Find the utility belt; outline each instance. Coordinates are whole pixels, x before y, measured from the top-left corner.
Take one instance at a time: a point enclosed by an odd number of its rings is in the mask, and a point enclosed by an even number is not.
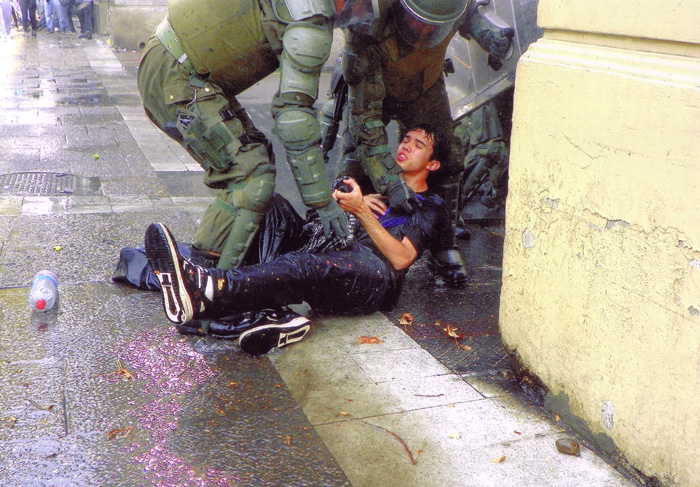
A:
[[[176,60],[190,72],[195,71],[193,66],[188,57],[181,42],[166,17],[165,17],[156,29],[155,34],[167,50],[174,56]]]

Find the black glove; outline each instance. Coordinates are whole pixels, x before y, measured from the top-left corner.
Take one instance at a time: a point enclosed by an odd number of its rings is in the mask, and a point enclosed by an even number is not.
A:
[[[332,200],[325,206],[317,208],[318,213],[321,219],[325,236],[330,237],[334,234],[341,238],[347,237],[349,233],[347,222],[346,214],[339,206],[335,200]]]
[[[513,28],[509,27],[493,33],[490,44],[488,60],[488,65],[496,71],[500,70],[502,66],[502,62],[505,58],[512,46],[513,40],[512,40],[515,32]]]
[[[386,195],[389,200],[390,206],[394,208],[400,209],[407,213],[410,213],[416,210],[421,204],[413,190],[407,186],[402,177],[398,177],[395,181],[389,184],[386,191]]]

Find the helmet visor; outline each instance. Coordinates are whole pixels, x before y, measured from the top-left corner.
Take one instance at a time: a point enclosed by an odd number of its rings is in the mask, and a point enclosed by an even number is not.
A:
[[[404,7],[403,2],[397,2],[394,11],[394,18],[397,30],[405,41],[417,48],[422,49],[432,48],[441,43],[451,31],[456,21],[442,22],[433,22],[421,17]]]
[[[370,24],[378,16],[378,12],[374,10],[375,5],[372,0],[346,0],[336,18],[334,25],[335,28],[343,28],[355,26],[361,24]]]

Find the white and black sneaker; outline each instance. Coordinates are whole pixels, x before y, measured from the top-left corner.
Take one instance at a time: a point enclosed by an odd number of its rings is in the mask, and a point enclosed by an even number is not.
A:
[[[213,280],[206,270],[188,261],[180,255],[174,238],[166,226],[161,223],[153,223],[148,226],[145,236],[146,255],[153,271],[160,283],[163,295],[163,305],[165,313],[169,320],[178,325],[189,322],[203,312],[207,303],[213,299]]]
[[[239,346],[244,352],[255,356],[267,353],[274,347],[280,348],[302,340],[310,329],[310,320],[288,309],[278,311],[265,310],[259,325],[242,333],[239,338]]]

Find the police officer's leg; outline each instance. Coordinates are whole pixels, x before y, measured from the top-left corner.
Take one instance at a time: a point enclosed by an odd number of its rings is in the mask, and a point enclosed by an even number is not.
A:
[[[343,238],[347,233],[347,226],[344,214],[330,194],[330,186],[320,145],[320,127],[313,105],[318,95],[318,86],[320,71],[329,54],[332,40],[330,23],[321,18],[318,23],[304,21],[290,23],[286,28],[283,39],[283,52],[280,57],[281,71],[279,91],[273,100],[272,113],[275,120],[274,132],[279,138],[286,149],[288,161],[303,201],[306,206],[317,209],[324,225],[324,230],[327,236],[332,231]]]
[[[417,123],[428,123],[447,136],[452,142],[452,148],[451,155],[448,161],[444,161],[440,171],[429,179],[429,187],[443,199],[450,212],[452,223],[450,230],[450,234],[441,240],[442,244],[431,252],[432,256],[431,263],[438,274],[450,285],[461,285],[467,280],[467,271],[458,249],[455,233],[458,220],[459,206],[460,177],[463,167],[463,149],[460,140],[453,136],[453,127],[447,94],[445,88],[444,81],[441,77],[422,97],[410,104],[401,104],[401,112],[395,114],[399,122],[399,127],[402,133]]]
[[[226,97],[221,88],[207,80],[189,74],[165,48],[157,38],[153,37],[148,41],[139,69],[138,83],[146,112],[153,122],[172,138],[179,141],[206,171],[204,181],[209,187],[222,189],[214,203],[205,214],[196,235],[195,247],[202,251],[221,254],[219,267],[228,268],[240,265],[254,236],[274,187],[274,166],[271,160],[271,146],[263,134],[257,131],[243,109],[233,97]]]
[[[183,135],[183,146],[208,170],[204,180],[208,186],[222,188],[213,204],[208,208],[196,233],[194,247],[200,250],[222,253],[217,266],[224,269],[238,267],[242,262],[255,236],[269,200],[274,190],[275,168],[270,162],[267,139],[257,130],[246,131],[244,125],[252,124],[234,98],[230,99],[231,104],[221,95],[215,100],[201,100],[186,109],[179,109],[178,127]],[[221,109],[221,102],[226,102],[227,108]]]

